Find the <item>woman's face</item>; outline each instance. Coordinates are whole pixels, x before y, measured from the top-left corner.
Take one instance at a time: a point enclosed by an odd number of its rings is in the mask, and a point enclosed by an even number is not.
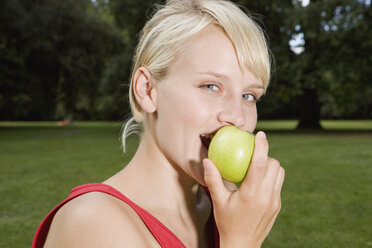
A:
[[[256,100],[264,93],[262,81],[258,79],[247,69],[241,69],[233,45],[223,31],[218,27],[210,25],[186,43],[184,52],[170,67],[166,76],[156,84],[157,98],[157,107],[152,126],[156,141],[161,151],[173,165],[182,171],[186,178],[191,177],[204,185],[202,160],[207,157],[207,149],[201,140],[202,135],[215,133],[221,127],[227,125],[234,125],[243,130],[254,131],[257,120]]]

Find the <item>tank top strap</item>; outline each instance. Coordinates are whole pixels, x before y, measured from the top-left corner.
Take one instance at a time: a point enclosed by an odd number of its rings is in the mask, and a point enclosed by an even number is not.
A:
[[[58,205],[47,215],[38,228],[33,239],[32,248],[41,248],[43,247],[53,218],[59,209],[68,202],[73,199],[81,195],[91,192],[100,192],[108,194],[121,200],[130,206],[137,214],[141,219],[158,242],[162,248],[185,248],[182,242],[176,237],[174,233],[169,230],[166,226],[148,212],[140,207],[125,196],[121,192],[110,186],[106,184],[98,183],[91,183],[78,186],[73,189],[67,199],[62,202]]]
[[[173,247],[178,248],[185,247],[181,241],[176,237],[174,233],[170,231],[167,227],[152,215],[132,201],[116,189],[108,185],[100,183],[93,183],[79,186],[75,188],[70,192],[72,196],[76,195],[76,196],[90,192],[102,192],[108,194],[121,200],[127,204],[135,211],[145,224],[161,246],[162,247]]]

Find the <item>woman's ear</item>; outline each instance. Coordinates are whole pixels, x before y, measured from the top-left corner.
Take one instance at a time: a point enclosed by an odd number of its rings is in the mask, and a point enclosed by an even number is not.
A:
[[[146,67],[141,67],[136,70],[133,80],[133,92],[138,103],[144,111],[148,113],[152,113],[156,111],[156,98],[157,98],[155,86],[155,81],[150,72]]]

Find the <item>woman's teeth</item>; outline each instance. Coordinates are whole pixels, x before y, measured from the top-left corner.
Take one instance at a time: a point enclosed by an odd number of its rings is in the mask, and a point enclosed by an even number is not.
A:
[[[214,135],[212,134],[209,134],[205,135],[207,138],[212,139]]]

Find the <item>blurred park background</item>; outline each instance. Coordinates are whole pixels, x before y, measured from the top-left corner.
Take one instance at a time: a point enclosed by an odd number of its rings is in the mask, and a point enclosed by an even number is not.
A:
[[[133,52],[141,28],[154,9],[153,3],[161,4],[165,1],[143,0],[139,1],[131,0],[2,0],[0,4],[0,120],[119,120],[129,112],[127,92]],[[372,117],[372,94],[371,79],[372,41],[371,37],[372,13],[370,0],[304,0],[300,1],[239,0],[235,2],[248,9],[267,33],[275,62],[271,84],[267,94],[259,104],[259,119],[299,119],[300,127],[319,127],[319,119],[367,119]]]
[[[1,0],[0,6],[0,247],[30,247],[33,235],[42,218],[58,203],[68,195],[70,189],[80,184],[102,181],[122,168],[129,160],[138,145],[138,137],[129,138],[128,153],[122,153],[119,140],[122,123],[129,114],[128,89],[132,58],[140,29],[154,10],[153,3],[161,4],[165,1],[145,0]],[[275,63],[273,67],[272,81],[267,93],[258,104],[259,120],[257,129],[266,130],[270,144],[270,155],[278,159],[286,170],[286,179],[283,191],[283,207],[276,224],[263,247],[372,247],[372,88],[371,84],[372,72],[371,0],[260,0],[235,0],[238,4],[251,13],[266,32]]]

